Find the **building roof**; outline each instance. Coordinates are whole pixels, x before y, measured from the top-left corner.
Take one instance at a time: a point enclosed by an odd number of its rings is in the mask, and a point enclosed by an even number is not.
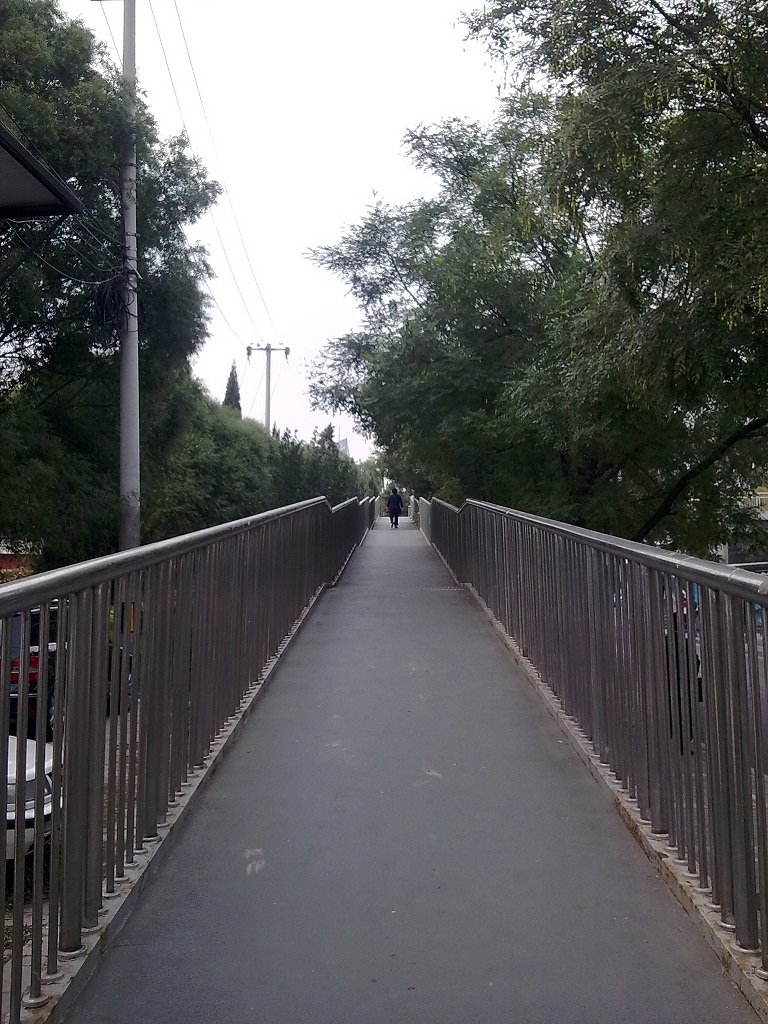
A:
[[[82,204],[67,185],[45,166],[0,122],[0,217],[36,218],[77,213],[82,210]]]

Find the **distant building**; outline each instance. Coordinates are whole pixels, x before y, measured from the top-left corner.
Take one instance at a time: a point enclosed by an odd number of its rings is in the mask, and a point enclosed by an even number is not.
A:
[[[718,554],[723,561],[730,564],[758,563],[762,565],[768,561],[768,551],[747,551],[734,544],[727,543],[720,546]],[[768,522],[768,487],[763,486],[756,488],[755,492],[747,497],[744,502],[745,506],[755,509],[759,518],[764,522]]]
[[[9,581],[22,576],[31,574],[31,563],[28,556],[14,551],[4,542],[0,539],[0,583]]]

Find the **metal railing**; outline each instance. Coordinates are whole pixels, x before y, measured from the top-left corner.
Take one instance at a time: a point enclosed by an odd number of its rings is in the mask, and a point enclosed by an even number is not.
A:
[[[0,586],[0,766],[0,798],[7,804],[6,859],[13,863],[13,907],[5,912],[6,937],[3,1018],[17,1024],[23,1008],[46,1003],[46,982],[58,979],[60,961],[84,955],[83,932],[99,929],[99,910],[149,843],[158,839],[168,811],[192,774],[204,764],[213,740],[241,705],[288,633],[321,588],[335,580],[375,519],[377,501],[352,499],[332,509],[322,497],[239,521]]]
[[[431,540],[430,527],[430,522],[431,502],[423,498],[418,498],[419,518],[419,527],[427,540]]]
[[[469,501],[459,510],[437,499],[431,502],[431,540],[459,580],[472,586],[590,740],[601,762],[612,770],[655,834],[669,837],[669,848],[711,898],[725,928],[734,931],[737,947],[762,956],[757,972],[768,972],[768,834],[766,830],[766,746],[768,731],[766,608],[768,604],[768,580],[764,576],[618,539],[481,502]]]

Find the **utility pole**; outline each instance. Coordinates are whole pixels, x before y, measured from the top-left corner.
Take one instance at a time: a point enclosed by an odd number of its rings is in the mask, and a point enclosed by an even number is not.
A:
[[[137,165],[136,142],[136,0],[124,0],[123,77],[128,134],[124,140],[121,158],[121,204],[124,233],[123,279],[121,293],[122,306],[119,333],[121,359],[120,374],[120,517],[119,544],[121,551],[140,545],[140,450],[139,369],[137,231],[136,192]]]
[[[265,414],[265,427],[268,433],[271,429],[270,405],[271,393],[271,358],[272,352],[284,352],[287,361],[290,351],[290,347],[273,347],[269,343],[264,346],[254,346],[255,351],[264,351],[266,355],[266,391]]]
[[[123,71],[128,132],[121,167],[121,194],[125,243],[123,293],[123,315],[120,328],[121,362],[120,391],[120,549],[126,549],[140,545],[140,450],[138,296],[136,181],[137,173],[136,134],[136,72],[135,49],[136,21],[136,0],[124,0]]]

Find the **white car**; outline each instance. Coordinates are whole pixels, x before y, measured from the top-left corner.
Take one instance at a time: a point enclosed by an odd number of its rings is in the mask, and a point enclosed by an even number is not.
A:
[[[7,806],[6,861],[15,857],[16,797],[16,772],[17,736],[9,735],[8,740],[7,785]],[[28,854],[34,843],[36,744],[34,740],[28,740],[26,754],[26,787],[24,845],[24,855]],[[53,774],[53,744],[47,743],[45,747],[44,813],[46,837],[50,832],[52,810]]]

